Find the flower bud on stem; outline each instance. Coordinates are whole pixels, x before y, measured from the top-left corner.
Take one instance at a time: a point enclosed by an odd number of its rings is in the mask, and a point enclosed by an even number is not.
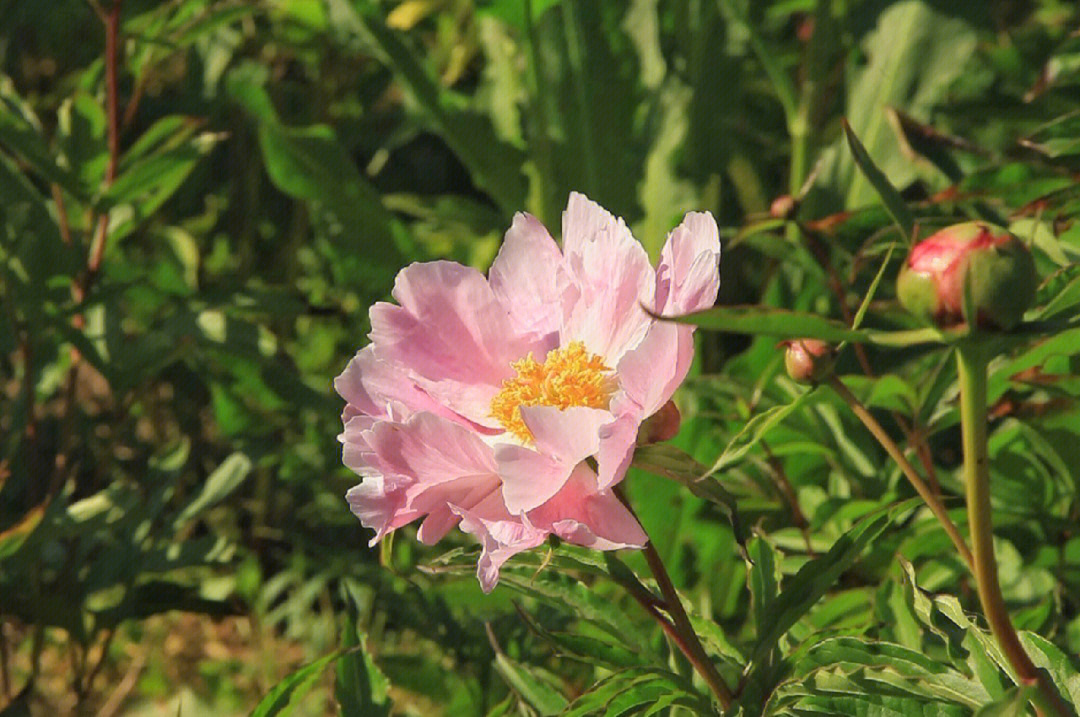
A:
[[[781,343],[786,347],[785,356],[785,367],[790,378],[799,383],[816,383],[831,375],[834,367],[835,359],[835,350],[829,343],[815,339],[795,339]]]
[[[987,354],[985,346],[975,340],[960,344],[957,350],[963,451],[963,470],[978,595],[991,631],[1022,684],[1036,686],[1037,692],[1033,698],[1038,715],[1076,715],[1063,700],[1045,673],[1034,665],[1022,644],[1009,616],[998,580],[996,560],[994,553],[991,515],[989,462],[987,450]]]
[[[1035,297],[1037,275],[1031,253],[1018,238],[1006,231],[981,222],[967,222],[942,229],[914,246],[903,266],[897,281],[897,295],[901,304],[911,312],[943,328],[966,322],[969,326],[987,329],[1009,330],[1018,324]]]

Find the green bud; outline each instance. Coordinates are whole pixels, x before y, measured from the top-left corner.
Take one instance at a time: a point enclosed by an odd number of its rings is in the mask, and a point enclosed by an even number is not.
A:
[[[1017,325],[1034,300],[1038,277],[1030,252],[1020,240],[1006,231],[981,222],[967,222],[942,229],[913,247],[898,277],[897,292],[901,304],[912,313],[941,327],[953,326],[967,321],[983,328],[1008,330]],[[965,315],[965,294],[969,294],[971,305],[975,311],[975,322]]]

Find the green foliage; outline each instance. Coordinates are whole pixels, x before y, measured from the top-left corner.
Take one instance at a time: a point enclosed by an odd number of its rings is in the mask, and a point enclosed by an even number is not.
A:
[[[447,258],[486,269],[516,211],[531,211],[557,234],[568,191],[582,191],[624,218],[654,258],[685,210],[711,210],[722,228],[723,280],[719,306],[684,319],[699,326],[695,369],[677,397],[684,425],[673,443],[640,448],[624,486],[713,664],[737,696],[731,714],[1027,714],[1030,698],[985,626],[966,566],[886,453],[830,390],[800,387],[784,377],[777,339],[814,337],[842,344],[836,372],[929,478],[965,535],[953,346],[968,335],[924,326],[897,306],[892,286],[907,241],[949,224],[976,218],[1004,225],[1030,245],[1042,281],[1025,322],[999,339],[989,381],[991,488],[1000,576],[1007,605],[1033,659],[1068,701],[1080,705],[1080,539],[1075,536],[1080,475],[1080,124],[1074,106],[1080,79],[1079,11],[1069,2],[827,2],[511,0],[126,0],[120,5],[118,54],[109,61],[96,1],[0,2],[0,516],[0,709],[5,714],[98,710],[109,700],[153,627],[183,611],[246,629],[245,653],[201,655],[202,671],[166,688],[179,696],[194,690],[212,713],[691,715],[715,710],[709,691],[643,607],[663,599],[640,553],[599,554],[555,543],[513,558],[490,596],[475,584],[476,545],[454,532],[440,547],[418,545],[411,527],[374,550],[341,496],[360,479],[341,466],[340,409],[331,381],[366,340],[368,307],[388,297],[396,271],[409,262]],[[165,672],[136,682],[117,709],[148,709]],[[769,216],[771,199],[785,195],[788,209]],[[150,664],[181,661],[155,648]],[[213,663],[236,670],[215,683]]]

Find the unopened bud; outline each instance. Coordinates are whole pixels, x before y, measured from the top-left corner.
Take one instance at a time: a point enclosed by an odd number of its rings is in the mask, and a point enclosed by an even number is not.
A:
[[[681,422],[681,413],[673,401],[669,400],[655,413],[643,422],[638,433],[638,444],[642,445],[661,442],[673,438],[678,432]]]
[[[898,277],[897,292],[900,303],[911,312],[942,327],[954,326],[965,321],[983,328],[1010,329],[1019,323],[1024,313],[1034,300],[1038,276],[1031,255],[1022,241],[1006,231],[978,221],[959,224],[940,230],[913,247]],[[975,313],[974,321],[965,315],[965,294],[969,294]]]
[[[800,339],[783,342],[786,347],[785,358],[785,365],[788,375],[798,383],[811,383],[819,381],[827,376],[832,372],[835,358],[835,353],[831,344],[815,339]]]
[[[769,212],[772,217],[778,219],[787,219],[793,216],[799,204],[796,201],[790,194],[786,194],[776,197],[771,203]]]

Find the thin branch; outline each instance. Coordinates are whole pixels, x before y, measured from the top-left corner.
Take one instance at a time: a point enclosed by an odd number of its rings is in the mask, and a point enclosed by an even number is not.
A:
[[[104,180],[104,188],[109,188],[115,180],[119,161],[118,67],[121,0],[114,0],[105,21],[105,65],[108,141],[109,158]],[[97,233],[94,238],[87,266],[87,273],[82,288],[84,296],[89,289],[101,266],[106,245],[108,225],[108,213],[104,212],[100,218]]]
[[[847,302],[844,284],[829,258],[829,254],[825,245],[814,232],[801,224],[797,224],[806,240],[808,249],[827,275],[827,285],[836,297],[842,317],[849,326],[853,324],[854,316]],[[940,494],[940,486],[930,450],[921,431],[917,427],[917,423],[910,426],[901,414],[891,410],[891,416],[897,424],[907,443],[912,446],[926,474],[928,483],[935,494]],[[867,377],[874,378],[875,374],[865,346],[860,343],[854,343],[853,349],[861,369]]]
[[[71,245],[73,240],[70,227],[70,223],[62,191],[58,184],[54,183],[51,186],[51,191],[57,210],[57,216],[58,224],[62,240],[67,245]]]
[[[974,561],[971,551],[953,522],[937,494],[933,492],[907,459],[901,450],[872,414],[836,376],[832,375],[826,381],[874,436],[890,456],[899,466],[911,484],[933,513],[969,568],[973,569]]]
[[[100,655],[86,676],[83,688],[85,694],[89,694],[93,688],[93,684],[105,663],[107,658],[109,649],[116,633],[115,627],[112,627],[107,630],[105,638],[102,642]]]
[[[644,556],[664,598],[664,608],[671,618],[673,632],[678,634],[678,639],[672,638],[687,659],[704,680],[725,710],[731,705],[734,696],[702,646],[659,554],[650,539],[643,549]],[[633,515],[633,510],[620,486],[616,486],[614,492]]]
[[[788,477],[781,461],[774,455],[766,442],[763,438],[759,443],[765,455],[766,462],[771,469],[776,481],[777,487],[788,503],[792,516],[793,521],[802,534],[809,557],[815,557],[815,552],[812,546],[809,530],[809,523],[799,504],[797,495]]]
[[[120,21],[122,0],[114,0],[106,13],[95,0],[88,0],[104,24],[105,34],[105,70],[108,158],[103,188],[108,189],[115,180],[119,162],[118,72],[120,45]],[[106,246],[109,217],[105,211],[98,220],[95,234],[92,240],[86,268],[81,278],[72,282],[71,293],[76,306],[80,306],[89,292],[100,270]],[[71,353],[71,365],[68,371],[68,386],[64,403],[61,409],[61,417],[66,425],[71,426],[76,383],[82,355],[72,346]],[[53,476],[50,482],[49,495],[54,494],[62,484],[62,475],[69,462],[66,449],[62,448],[56,457]],[[72,325],[80,331],[85,325],[84,316],[78,312],[72,317]],[[89,223],[92,227],[95,223],[92,217]]]

